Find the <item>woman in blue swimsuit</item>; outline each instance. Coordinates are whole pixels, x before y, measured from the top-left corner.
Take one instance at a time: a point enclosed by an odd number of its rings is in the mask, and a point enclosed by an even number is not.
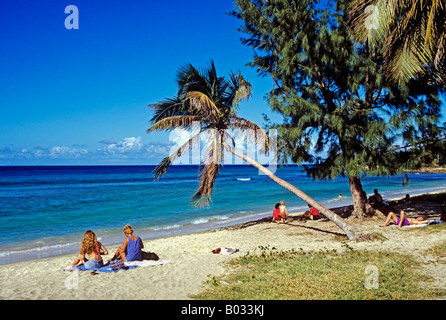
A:
[[[120,259],[125,262],[130,261],[142,261],[142,249],[145,247],[140,237],[133,235],[134,230],[130,225],[126,225],[123,230],[124,235],[125,234],[126,238],[123,243],[121,247],[118,248],[114,256],[111,260]]]

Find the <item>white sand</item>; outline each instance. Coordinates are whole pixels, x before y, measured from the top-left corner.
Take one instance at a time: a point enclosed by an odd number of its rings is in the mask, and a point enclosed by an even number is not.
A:
[[[414,254],[416,258],[424,262],[426,266],[419,272],[427,272],[434,278],[428,285],[446,289],[446,259],[428,256],[425,251],[446,238],[446,231],[423,234],[389,226],[385,228],[378,227],[384,220],[375,218],[367,218],[362,223],[349,219],[351,223],[383,235],[389,240],[366,242],[349,242],[340,229],[328,220],[310,221],[291,221],[287,224],[277,224],[269,222],[256,222],[220,229],[198,233],[159,239],[144,241],[145,250],[157,253],[161,259],[169,261],[167,264],[110,273],[100,273],[93,275],[89,272],[64,272],[63,268],[74,260],[75,254],[0,266],[0,299],[120,299],[181,300],[190,299],[190,294],[198,293],[203,287],[205,281],[210,277],[223,274],[228,271],[225,264],[228,260],[254,250],[260,246],[268,246],[284,250],[301,248],[306,251],[315,251],[330,249],[345,250],[345,242],[355,249],[379,250]],[[421,212],[431,219],[438,218],[443,206],[438,204],[424,203],[404,207],[410,215],[417,215]],[[184,249],[214,249],[220,247],[237,247],[240,251],[231,255],[222,255],[203,252],[184,252]],[[117,247],[109,247],[109,253],[108,259]]]

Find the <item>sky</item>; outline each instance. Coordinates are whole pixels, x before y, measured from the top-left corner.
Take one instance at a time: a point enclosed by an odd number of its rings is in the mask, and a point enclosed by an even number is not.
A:
[[[249,101],[240,103],[239,115],[263,126],[263,113],[272,113],[263,96],[273,87],[270,79],[258,77],[254,69],[245,65],[252,60],[252,50],[240,43],[242,35],[237,29],[242,22],[226,14],[233,8],[233,0],[210,0],[134,1],[112,0],[108,1],[60,0],[0,0],[0,165],[51,165],[74,164],[84,165],[131,164],[157,164],[173,148],[172,133],[146,133],[151,115],[148,105],[175,95],[177,89],[175,78],[177,70],[186,63],[191,63],[198,68],[204,68],[213,60],[220,76],[228,76],[231,71],[240,71],[253,87],[252,96]],[[70,5],[77,6],[77,20],[74,12],[65,8]]]
[[[168,133],[146,133],[151,115],[148,105],[175,95],[177,89],[175,78],[178,68],[189,62],[198,68],[206,67],[213,59],[219,76],[228,76],[231,71],[240,71],[253,87],[251,100],[240,103],[239,115],[263,126],[265,113],[274,120],[279,120],[280,116],[273,114],[264,97],[273,87],[272,79],[259,77],[254,68],[245,65],[252,60],[252,49],[241,44],[240,21],[226,14],[233,8],[233,0],[175,0],[165,1],[143,0],[134,1],[112,0],[107,1],[83,0],[0,0],[0,165],[155,165],[170,152],[176,143],[175,136]],[[66,8],[71,5],[77,7],[77,13]]]

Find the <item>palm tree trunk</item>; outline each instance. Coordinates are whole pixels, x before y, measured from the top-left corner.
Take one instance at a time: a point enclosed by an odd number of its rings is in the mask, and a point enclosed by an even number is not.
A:
[[[224,143],[225,149],[237,156],[258,169],[267,176],[275,182],[284,188],[293,193],[308,204],[316,208],[322,214],[333,222],[346,233],[347,237],[352,241],[356,241],[367,240],[371,239],[371,236],[362,232],[362,231],[353,226],[349,224],[343,219],[335,213],[317,202],[313,199],[297,188],[286,181],[280,178],[275,175],[269,170],[255,160],[249,157],[233,148],[225,142]]]
[[[354,208],[353,215],[355,217],[362,221],[365,215],[365,205],[367,200],[365,196],[364,198],[362,185],[360,180],[359,177],[348,177],[351,191]]]

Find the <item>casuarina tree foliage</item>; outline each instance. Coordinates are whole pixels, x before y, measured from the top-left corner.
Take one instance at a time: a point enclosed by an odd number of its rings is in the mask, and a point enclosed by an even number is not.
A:
[[[230,14],[242,21],[241,31],[245,36],[241,42],[254,50],[253,60],[249,64],[257,70],[259,75],[272,77],[275,84],[267,97],[271,108],[283,116],[283,123],[273,124],[278,130],[282,160],[287,161],[311,163],[304,168],[314,179],[333,178],[343,175],[348,176],[354,207],[354,215],[360,218],[364,216],[366,196],[362,189],[361,178],[367,174],[389,175],[401,172],[410,162],[401,163],[397,150],[402,145],[416,145],[426,127],[435,128],[438,122],[440,101],[438,95],[441,89],[430,78],[429,74],[401,85],[394,84],[384,76],[383,48],[355,43],[347,24],[348,18],[348,1],[326,1],[322,2],[306,0],[236,0],[234,9]]]

